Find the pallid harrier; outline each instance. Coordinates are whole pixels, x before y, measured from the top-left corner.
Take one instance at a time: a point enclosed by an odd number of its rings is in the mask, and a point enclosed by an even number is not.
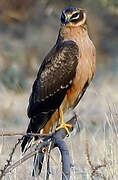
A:
[[[33,86],[31,95],[29,100],[28,113],[28,117],[30,118],[30,122],[26,133],[39,133],[42,129],[44,133],[49,133],[60,117],[60,124],[57,128],[57,130],[64,127],[69,134],[69,129],[71,125],[64,123],[63,117],[63,113],[65,112],[70,108],[74,108],[78,103],[83,95],[85,91],[92,79],[95,71],[95,63],[96,57],[95,48],[92,42],[89,37],[86,23],[87,19],[85,10],[78,8],[68,8],[62,11],[61,20],[61,26],[59,32],[58,38],[55,45],[47,55],[42,63]],[[30,143],[31,138],[26,136],[23,141],[22,146],[22,152],[29,141]]]

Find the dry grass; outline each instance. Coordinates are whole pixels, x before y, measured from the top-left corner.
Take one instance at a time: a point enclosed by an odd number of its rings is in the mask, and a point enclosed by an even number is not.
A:
[[[96,45],[98,54],[97,58],[100,63],[100,67],[97,67],[97,80],[101,84],[91,86],[83,98],[79,106],[74,110],[79,117],[80,131],[66,139],[69,148],[72,161],[71,174],[71,180],[118,180],[118,132],[118,110],[118,95],[115,89],[118,89],[117,80],[114,80],[117,74],[117,61],[118,57],[117,52],[117,16],[110,16],[110,14],[106,12],[108,8],[101,9],[101,4],[99,7],[99,1],[90,1],[85,2],[82,6],[88,8],[90,17],[89,21],[92,38]],[[30,14],[30,9],[32,11],[26,1],[25,8],[21,7],[23,0],[2,0],[0,6],[1,12],[0,23],[2,22],[4,26],[1,25],[0,38],[0,128],[0,132],[24,132],[28,124],[28,120],[26,115],[29,93],[30,95],[29,89],[32,85],[34,73],[36,73],[40,63],[43,58],[55,41],[59,27],[59,12],[65,7],[70,6],[72,2],[64,0],[57,4],[57,2],[50,4],[48,8],[45,8],[45,1],[38,1],[36,12]],[[17,168],[12,172],[6,175],[3,179],[6,180],[29,180],[33,179],[31,176],[33,160],[32,158]],[[11,152],[14,145],[17,141],[17,137],[0,137],[0,169],[3,168]],[[61,161],[59,153],[55,148],[51,154],[51,171],[50,180],[60,179],[61,173]],[[20,147],[18,147],[13,157],[13,162],[19,160],[22,156]],[[46,169],[46,157],[40,179],[45,179]],[[81,2],[74,1],[73,6],[81,6]],[[23,24],[21,22],[28,21],[29,18],[32,23]],[[16,13],[16,5],[14,8],[13,4],[17,4],[18,9]],[[50,16],[53,9],[54,15]],[[29,15],[33,15],[34,19],[30,19],[31,16]],[[109,6],[112,12],[113,7]],[[93,23],[96,18],[96,25]],[[115,13],[117,15],[117,6]],[[27,2],[35,2],[31,0]],[[26,87],[22,86],[26,83]],[[9,26],[4,25],[9,23]],[[101,64],[103,62],[104,68]],[[19,21],[21,24],[17,24]],[[6,79],[2,79],[3,76]],[[67,114],[65,118],[68,118]],[[12,23],[17,21],[17,23]]]
[[[117,119],[118,115],[117,114],[117,95],[112,97],[111,103],[109,103],[107,98],[109,93],[111,93],[109,89],[106,91],[106,95],[104,95],[104,91],[96,90],[92,84],[82,101],[79,107],[79,114],[80,132],[75,135],[72,134],[69,138],[65,138],[67,143],[70,151],[70,155],[72,160],[71,175],[71,180],[90,180],[88,179],[95,180],[109,180],[114,179],[112,180],[117,180],[118,176],[118,135],[117,130],[118,132]],[[3,179],[21,180],[25,179],[27,180],[32,179],[31,174],[32,169],[33,159],[29,159],[29,160],[21,165],[12,172],[6,175]],[[17,137],[6,137],[0,139],[0,150],[1,154],[0,163],[0,168],[4,167],[6,159],[8,159],[9,154],[17,140]],[[51,172],[50,179],[52,180],[58,177],[61,177],[61,158],[58,151],[55,149],[51,154]],[[21,151],[19,146],[13,158],[13,162],[19,160],[22,156]],[[40,179],[44,179],[46,175],[46,157],[44,164]],[[17,130],[16,128],[17,126],[12,127],[12,132],[24,131],[24,129],[21,124]],[[8,108],[13,108],[13,112],[18,112],[19,106],[15,107],[11,106]],[[90,99],[93,98],[95,103],[93,106]],[[10,128],[5,127],[4,129],[8,132]],[[14,99],[20,99],[20,97],[15,97],[14,95]],[[24,103],[24,108],[26,104],[25,104],[22,99],[21,104]],[[78,106],[75,111],[78,113]],[[24,113],[24,109],[22,113]],[[99,93],[102,92],[102,94]]]

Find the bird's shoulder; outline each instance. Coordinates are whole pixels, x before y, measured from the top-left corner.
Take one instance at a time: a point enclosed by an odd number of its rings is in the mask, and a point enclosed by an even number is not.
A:
[[[53,65],[57,63],[57,64],[65,61],[68,61],[68,57],[69,57],[71,61],[70,62],[73,60],[76,60],[74,59],[78,56],[79,52],[79,48],[77,44],[75,44],[77,43],[71,40],[65,40],[61,41],[55,44],[48,54],[46,56],[44,59],[44,60],[40,67],[38,74],[39,77],[40,75],[43,71],[45,71]]]
[[[36,79],[33,85],[32,91],[29,102],[28,113],[30,117],[31,115],[29,114],[35,114],[35,115],[39,112],[39,108],[42,111],[48,111],[54,109],[55,109],[60,106],[61,103],[66,94],[67,90],[71,87],[73,80],[76,74],[76,69],[78,62],[78,54],[79,50],[78,47],[74,41],[68,40],[70,41],[62,41],[56,44],[51,50],[45,58],[40,68]]]

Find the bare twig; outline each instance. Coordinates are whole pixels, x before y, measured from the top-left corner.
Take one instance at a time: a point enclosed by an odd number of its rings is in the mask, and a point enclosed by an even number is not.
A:
[[[7,161],[7,165],[6,163],[4,167],[1,171],[0,169],[1,172],[0,177],[1,180],[4,175],[4,173],[11,164],[13,156],[14,153],[17,147],[20,143],[23,138],[20,139],[18,139],[18,140],[14,147],[13,147],[12,151],[9,156],[9,159]]]
[[[39,144],[39,149],[37,149],[29,153],[19,160],[13,164],[12,165],[8,164],[10,165],[5,168],[4,169],[3,171],[2,169],[2,177],[6,175],[5,174],[9,173],[10,172],[17,167],[27,160],[34,156],[36,154],[37,154],[38,151],[43,147],[48,144],[48,141],[46,141]],[[18,144],[17,142],[17,144],[16,147]]]
[[[91,176],[90,176],[92,180],[94,180],[94,178],[97,174],[97,176],[101,176],[101,174],[97,172],[100,168],[106,167],[107,165],[106,161],[104,159],[104,164],[100,165],[98,165],[94,166],[91,161],[90,156],[88,142],[86,142],[86,150],[87,160],[90,167],[92,171],[91,172]],[[104,180],[106,180],[106,178],[103,174],[102,177]]]
[[[49,180],[49,175],[51,174],[50,167],[50,156],[52,144],[52,141],[48,149],[47,156],[48,154],[47,165],[47,171],[46,180]]]
[[[64,130],[66,129],[61,129],[52,134],[52,136],[50,136],[51,140],[50,142],[52,143],[51,148],[52,150],[55,146],[56,147],[60,150],[62,159],[62,180],[69,180],[70,176],[70,161],[69,152],[66,144],[63,139],[64,139],[67,134],[68,133]],[[73,129],[77,121],[77,119],[75,115],[71,120],[66,123],[72,124],[72,128],[68,130],[70,130],[70,133]],[[41,170],[41,168],[38,172],[37,168],[38,170],[37,166],[36,169],[32,172],[35,172],[36,175],[39,175]],[[47,178],[49,178],[49,174],[50,174],[49,172]],[[38,164],[38,162],[34,162],[37,164]],[[45,139],[42,140],[45,141]],[[47,136],[46,139],[48,138]],[[38,158],[37,160],[39,160]],[[49,159],[48,162],[49,163]],[[49,168],[49,164],[48,165]]]
[[[49,136],[49,134],[45,134],[35,133],[26,133],[28,134],[24,133],[1,133],[0,136],[26,136],[24,135],[28,136],[26,135],[31,136],[37,136],[42,137]]]
[[[51,135],[46,135],[46,137],[43,133],[43,135],[39,134],[23,134],[23,135],[33,136],[37,136],[42,137],[43,141],[39,143],[39,144],[34,151],[31,152],[26,155],[18,161],[11,165],[12,158],[14,153],[16,149],[16,148],[23,138],[24,136],[20,139],[18,139],[18,141],[15,145],[10,155],[10,157],[7,161],[7,165],[4,166],[3,170],[1,170],[1,172],[0,179],[8,173],[10,172],[17,167],[30,158],[35,155],[35,157],[38,153],[40,156],[40,154],[45,147],[49,147],[51,142],[51,149],[58,147],[61,153],[62,157],[62,180],[69,180],[70,176],[70,163],[69,152],[66,144],[63,139],[64,139],[67,134],[67,132],[63,129],[57,131]],[[74,127],[76,123],[76,117],[73,117],[70,121],[66,122],[73,125],[71,126]],[[7,135],[13,136],[14,135],[22,135],[22,134],[23,133],[12,133],[14,134],[7,133],[9,134],[4,134],[4,136]],[[74,129],[72,128],[71,127],[70,132]],[[36,176],[37,174],[36,170],[35,168]],[[42,167],[41,165],[40,172]],[[40,173],[38,170],[38,174]],[[34,175],[35,177],[35,174]]]

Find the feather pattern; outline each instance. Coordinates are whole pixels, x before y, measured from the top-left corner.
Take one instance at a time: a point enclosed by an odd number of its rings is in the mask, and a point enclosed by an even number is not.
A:
[[[78,47],[74,41],[62,41],[61,42],[56,44],[45,58],[40,68],[36,79],[33,85],[32,91],[31,95],[29,99],[28,113],[28,117],[31,118],[27,131],[27,133],[31,133],[31,132],[35,133],[40,131],[46,124],[56,110],[61,104],[65,96],[68,89],[72,86],[73,80],[76,74],[76,69],[78,62],[78,58],[77,58],[79,51]],[[25,146],[29,141],[30,143],[31,138],[27,137],[25,137],[23,142],[22,145],[22,151],[24,151]]]
[[[29,104],[27,112],[29,119],[30,117],[30,122],[28,127],[27,132],[34,132],[32,133],[40,132],[41,129],[43,129],[43,133],[49,133],[59,119],[58,107],[59,109],[60,107],[63,112],[66,112],[70,108],[74,108],[80,100],[86,90],[92,79],[95,71],[95,63],[96,57],[95,52],[95,48],[93,44],[88,35],[86,20],[87,15],[85,11],[79,8],[67,8],[62,13],[61,26],[56,44],[47,55],[44,60],[40,68],[35,81],[33,85],[32,92],[29,100]],[[25,137],[22,146],[22,151],[27,143],[31,140],[27,137]],[[74,23],[71,18],[69,21],[68,17],[71,17],[75,12],[78,17]]]
[[[50,111],[55,110],[59,107],[68,89],[72,86],[72,82],[76,74],[76,69],[78,62],[78,58],[77,58],[79,51],[78,47],[75,42],[71,41],[62,41],[54,46],[50,52],[45,58],[43,63],[40,68],[37,78],[34,83],[31,96],[29,101],[28,114],[29,118],[32,118],[36,116],[42,112],[46,112]]]

